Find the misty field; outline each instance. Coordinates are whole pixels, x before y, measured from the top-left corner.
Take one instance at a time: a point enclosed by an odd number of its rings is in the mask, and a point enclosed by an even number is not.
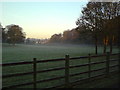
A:
[[[67,53],[68,55],[69,53],[70,57],[83,56],[87,56],[89,53],[94,54],[94,46],[90,45],[72,45],[66,44],[67,45],[60,44],[54,45],[48,44],[50,45],[23,45],[18,44],[14,46],[6,44],[3,44],[2,61],[4,63],[11,62],[28,61],[32,61],[33,58],[37,58],[39,60],[51,59],[60,58],[64,58]],[[32,82],[33,80],[33,76],[31,75],[27,75],[25,76],[20,76],[8,78],[4,78],[2,82],[3,82],[3,86],[7,86],[15,84],[25,83],[26,82]],[[33,70],[31,63],[30,65],[23,65],[13,66],[3,67],[3,75],[7,74],[18,73],[29,72]],[[59,62],[51,62],[41,63],[37,64],[37,70],[43,70],[51,68],[59,67],[63,67],[65,64],[64,60]],[[64,70],[60,70],[58,71],[54,71],[42,73],[38,73],[37,76],[37,80],[41,80],[55,77],[59,76],[63,76],[64,74]],[[61,80],[57,80],[43,83],[38,83],[37,86],[39,88],[47,87],[64,83],[64,79],[59,79]],[[70,74],[86,71],[88,71],[88,66],[86,66],[84,67],[74,68],[70,70]],[[74,61],[74,60],[70,62],[70,65],[78,65],[88,63],[88,59],[82,59],[84,60],[80,60]],[[77,76],[71,78],[71,81],[84,78],[88,76],[88,74],[86,74]],[[101,67],[105,67],[105,63],[102,63],[102,64],[95,66],[97,65],[93,65],[92,69],[96,69]],[[92,63],[93,62],[97,60],[97,61],[101,61],[106,59],[106,57],[101,57],[103,58],[98,58],[92,59]],[[103,47],[99,47],[99,54],[103,53],[102,52]],[[117,53],[119,49],[115,48],[114,47],[113,52]],[[28,87],[33,87],[33,85],[29,85],[31,86],[25,86]],[[95,73],[92,74],[95,75]],[[114,64],[116,63],[111,63]],[[101,73],[103,72],[98,72]]]
[[[30,61],[34,58],[41,59],[39,60],[43,59],[41,60],[46,59],[60,58],[64,57],[67,54],[71,55],[70,56],[70,57],[81,56],[85,55],[85,56],[89,54],[90,52],[90,54],[94,54],[95,50],[94,45],[70,45],[68,44],[64,45],[62,44],[58,45],[60,44],[54,45],[19,45],[19,44],[14,46],[7,44],[3,44],[2,51],[2,55],[3,63],[8,62],[13,62],[26,61]],[[100,55],[102,52],[103,47],[101,47],[103,46],[99,47],[98,52]],[[114,47],[113,52],[118,52],[118,50],[119,49],[115,48]]]

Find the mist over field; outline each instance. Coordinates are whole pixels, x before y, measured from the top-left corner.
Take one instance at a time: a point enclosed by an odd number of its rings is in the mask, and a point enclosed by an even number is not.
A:
[[[94,45],[80,44],[82,45],[76,44],[63,44],[56,43],[52,44],[38,45],[30,45],[20,44],[16,44],[15,46],[7,44],[3,44],[3,52],[2,50],[3,55],[2,60],[3,58],[3,63],[6,62],[13,62],[26,61],[30,61],[34,58],[40,59],[44,60],[42,59],[48,59],[61,58],[65,57],[66,54],[68,54],[71,56],[69,57],[81,56],[85,55],[85,56],[89,54],[89,53],[94,54]],[[102,53],[102,48],[103,47],[99,46],[99,54]],[[116,47],[113,51],[116,52],[118,51]]]

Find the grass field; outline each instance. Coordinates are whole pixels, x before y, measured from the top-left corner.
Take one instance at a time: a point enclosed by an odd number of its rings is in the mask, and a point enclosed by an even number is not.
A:
[[[3,63],[10,62],[28,61],[32,61],[33,58],[36,58],[40,60],[49,59],[59,58],[63,58],[67,53],[68,55],[69,53],[70,57],[83,56],[87,56],[89,53],[94,54],[94,46],[82,45],[58,45],[60,44],[56,45],[21,45],[23,44],[19,45],[19,44],[14,46],[6,44],[3,44],[2,61]],[[23,65],[21,66],[16,66],[4,67],[3,69],[3,73],[4,75],[7,74],[15,73],[24,72],[32,71],[32,65]],[[3,79],[3,86],[4,86],[28,82],[32,81],[32,75],[26,75],[28,76],[20,77],[15,77]],[[64,70],[59,70],[61,71],[58,71],[42,73],[37,74],[37,79],[40,80],[49,78],[53,77],[60,76],[64,75]],[[41,70],[51,68],[57,67],[61,67],[64,66],[64,60],[63,62],[55,63],[49,62],[47,63],[37,64],[37,70]],[[56,85],[64,82],[64,79],[60,79],[62,80],[52,81],[47,83],[43,83],[37,84],[38,88],[41,87],[41,88],[44,87],[54,85]],[[87,71],[88,69],[88,67],[81,67],[79,68],[75,68],[70,70],[70,73],[73,73]],[[86,60],[79,60],[70,62],[70,65],[76,65],[83,64],[88,62],[87,58]],[[71,81],[76,79],[83,78],[89,75],[80,75],[82,76],[78,76],[71,78]],[[103,66],[104,68],[105,64],[100,64],[102,65],[95,66],[93,66],[93,70],[95,68],[101,68],[99,67]],[[97,60],[103,60],[107,57],[103,57],[101,58],[97,59],[93,59],[92,58],[93,62]],[[98,51],[100,55],[102,52],[102,48],[104,47],[99,47],[99,49]],[[113,50],[114,53],[117,53],[119,49],[115,48]],[[28,87],[32,87],[32,85],[30,86],[26,86]]]
[[[3,59],[2,61],[3,63],[8,62],[14,62],[25,61],[29,61],[33,59],[33,58],[44,59],[48,59],[59,58],[63,57],[67,54],[68,54],[72,57],[79,56],[88,55],[89,53],[94,54],[95,50],[94,52],[94,46],[84,45],[58,45],[60,44],[56,45],[18,45],[14,46],[6,44],[3,44],[2,59]],[[101,53],[102,53],[102,51],[103,47],[99,47],[98,52]],[[118,52],[118,49],[116,48],[112,51],[114,52]]]

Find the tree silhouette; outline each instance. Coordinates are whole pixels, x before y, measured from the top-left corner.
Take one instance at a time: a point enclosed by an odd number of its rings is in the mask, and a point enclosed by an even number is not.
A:
[[[25,33],[23,31],[22,33],[22,28],[18,25],[8,25],[7,27],[6,25],[7,33],[7,42],[12,44],[15,45],[15,43],[19,43],[24,42],[25,37]]]
[[[110,48],[111,50],[109,51],[112,51],[112,39],[113,35],[109,35],[110,32],[111,34],[115,31],[112,30],[111,32],[111,28],[110,30],[108,25],[108,27],[106,26],[109,21],[109,20],[113,19],[119,15],[120,13],[119,14],[120,10],[119,12],[120,8],[120,3],[118,2],[88,2],[88,5],[87,3],[86,7],[83,8],[82,12],[82,16],[79,18],[78,19],[76,24],[79,26],[82,24],[85,28],[87,30],[93,31],[92,32],[92,34],[95,41],[95,52],[97,55],[97,50],[98,52],[97,47],[98,42],[100,39],[98,38],[102,38],[102,41],[105,42],[108,36],[109,38],[110,43],[109,43],[111,48]],[[104,42],[104,52],[106,52],[106,45]]]

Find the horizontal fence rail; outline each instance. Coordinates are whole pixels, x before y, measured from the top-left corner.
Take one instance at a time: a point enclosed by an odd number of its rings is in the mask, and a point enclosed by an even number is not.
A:
[[[1,66],[5,67],[9,66],[24,65],[29,64],[33,64],[33,71],[29,72],[19,73],[10,74],[2,75],[3,80],[5,78],[15,77],[27,75],[33,75],[33,82],[24,83],[15,85],[7,86],[3,87],[3,89],[21,87],[19,86],[33,85],[34,89],[38,88],[37,87],[37,83],[41,83],[50,81],[54,80],[65,79],[65,83],[60,85],[49,87],[51,88],[55,88],[59,87],[64,86],[67,88],[74,83],[77,82],[87,79],[89,79],[105,75],[109,75],[109,73],[111,73],[110,69],[116,67],[120,67],[120,63],[114,65],[110,65],[110,62],[118,62],[116,61],[120,62],[119,58],[115,59],[110,59],[110,56],[118,55],[116,56],[120,55],[120,53],[116,53],[114,54],[106,53],[108,54],[98,55],[91,55],[89,54],[88,56],[76,57],[69,57],[69,55],[66,55],[65,58],[54,59],[42,60],[38,60],[35,58],[34,57],[33,61],[18,62],[12,63],[8,63],[0,64]],[[53,71],[57,71],[60,70],[65,70],[65,75],[57,77],[41,80],[37,80],[37,74],[40,73],[48,72]],[[52,62],[56,62],[59,61],[65,61],[65,66],[61,67],[52,68],[41,70],[37,70],[36,67],[37,69],[37,64],[39,63]],[[83,72],[75,73],[71,74],[69,73],[70,69],[74,68],[83,67],[85,66],[88,66],[88,70]],[[80,60],[84,59],[88,59],[88,63],[83,64],[79,65],[71,65],[68,63],[72,60],[79,60],[78,59]],[[88,74],[88,78],[82,79],[72,82],[70,82],[70,77],[77,76],[77,75],[86,74],[86,73]],[[91,70],[91,65],[94,65],[101,64],[104,63],[106,64],[105,67],[103,67],[96,69]],[[102,57],[105,56],[106,58],[106,60],[102,61],[91,62],[92,60],[92,58],[101,57]],[[97,75],[95,76],[91,76],[91,73],[94,72],[102,71],[102,69],[104,73],[102,74]]]
[[[24,62],[20,62],[10,63],[6,63],[0,64],[0,66],[9,66],[20,65],[29,64],[33,64],[33,61],[22,61]],[[50,62],[59,61],[64,61],[66,59],[64,58],[61,58],[57,59],[53,59],[41,60],[37,60],[36,63]],[[68,58],[71,60],[80,59],[89,58],[89,56],[80,56],[82,57],[78,57]],[[97,57],[106,56],[106,54],[102,54],[104,55],[94,55],[90,57],[92,58],[93,57]],[[120,53],[117,53],[113,54],[109,54],[113,56],[114,55],[120,55]]]

